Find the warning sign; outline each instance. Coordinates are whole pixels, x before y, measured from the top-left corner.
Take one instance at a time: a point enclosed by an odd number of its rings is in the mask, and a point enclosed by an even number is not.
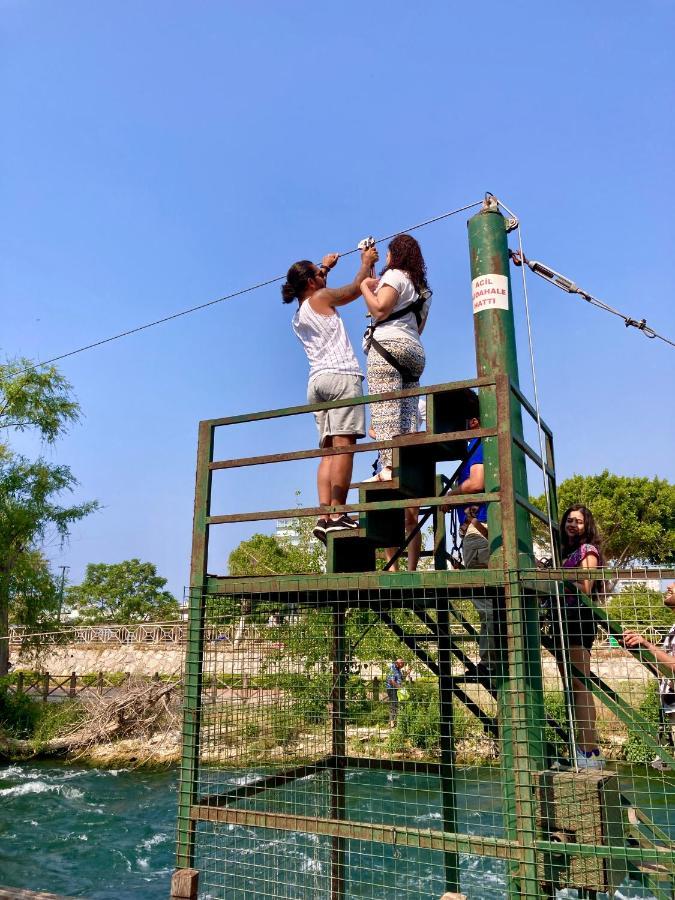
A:
[[[472,297],[474,314],[485,310],[496,309],[508,310],[509,306],[508,289],[508,277],[500,274],[487,274],[472,279]]]

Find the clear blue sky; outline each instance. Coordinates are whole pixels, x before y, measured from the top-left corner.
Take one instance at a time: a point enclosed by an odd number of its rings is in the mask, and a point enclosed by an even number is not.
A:
[[[209,2],[68,2],[57,4],[2,0],[2,322],[0,354],[42,359],[285,271],[291,261],[351,247],[366,234],[384,235],[494,192],[520,215],[528,256],[545,261],[606,301],[673,337],[675,330],[673,295],[673,109],[675,13],[667,0],[605,3],[411,3]],[[305,402],[306,364],[275,286],[66,360],[62,367],[83,407],[83,420],[46,456],[72,466],[82,498],[98,498],[104,508],[75,529],[66,548],[48,547],[54,565],[67,564],[76,583],[88,562],[114,562],[134,556],[153,561],[179,596],[188,576],[197,423],[199,419]],[[674,478],[673,349],[530,277],[536,359],[543,414],[556,432],[559,476],[602,471]],[[426,337],[428,384],[475,374],[465,214],[418,232],[434,290],[434,306]],[[314,464],[293,464],[222,479],[217,512],[292,506],[296,488],[313,503]],[[314,425],[308,420],[273,428],[239,429],[221,443],[223,456],[314,446]],[[211,569],[224,571],[226,552],[253,529],[228,526],[218,539]],[[520,290],[515,290],[522,383],[530,384]],[[365,322],[360,300],[345,312],[355,344]],[[336,268],[335,281],[351,278],[355,256]],[[17,448],[39,452],[33,441],[16,439]]]

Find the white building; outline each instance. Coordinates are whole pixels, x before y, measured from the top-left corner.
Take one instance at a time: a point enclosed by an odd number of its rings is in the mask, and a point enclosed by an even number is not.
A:
[[[297,546],[300,544],[300,521],[297,517],[291,519],[277,520],[275,534],[275,538],[282,544]]]

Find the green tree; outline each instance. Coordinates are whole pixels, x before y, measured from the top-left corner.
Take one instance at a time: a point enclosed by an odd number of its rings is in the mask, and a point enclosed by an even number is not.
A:
[[[314,548],[302,541],[297,546],[289,542],[282,542],[273,536],[258,533],[240,543],[230,554],[228,563],[230,576],[268,576],[274,574],[306,574],[319,573],[323,571],[321,557]]]
[[[603,551],[607,564],[622,567],[634,562],[646,562],[658,565],[671,564],[675,559],[675,486],[664,479],[654,478],[618,476],[606,470],[598,475],[575,475],[558,485],[558,503],[561,514],[568,506],[578,503],[586,505],[592,512],[601,530],[603,541]],[[539,524],[535,528],[535,538],[548,549],[548,531]],[[544,496],[532,499],[539,508],[545,509]]]
[[[673,619],[672,612],[664,606],[662,594],[658,591],[648,588],[645,583],[636,582],[622,586],[622,590],[612,595],[608,603],[607,610],[609,617],[617,622],[626,629],[643,632],[645,628],[659,628],[672,625]]]
[[[53,600],[51,591],[46,589],[46,568],[38,564],[36,554],[43,539],[53,532],[62,541],[67,537],[69,526],[96,508],[97,504],[92,502],[69,506],[60,504],[60,496],[74,489],[76,482],[67,466],[53,465],[42,459],[31,461],[13,452],[8,440],[14,431],[34,430],[42,440],[50,444],[79,418],[79,407],[71,392],[71,386],[55,367],[34,367],[29,359],[14,359],[0,365],[0,676],[7,673],[9,652],[8,642],[2,639],[8,632],[10,603],[17,611],[23,608],[25,621],[37,621],[41,615],[40,603],[44,601],[46,614]],[[42,590],[36,590],[36,579],[42,579]]]
[[[25,627],[32,631],[42,626],[54,624],[58,617],[60,585],[51,570],[48,561],[40,550],[36,549],[22,553],[12,574],[10,582],[9,609],[11,622]]]
[[[10,600],[13,594],[21,593],[20,576],[25,555],[34,552],[48,533],[54,533],[62,542],[67,537],[70,526],[97,508],[95,501],[69,506],[58,503],[63,492],[73,491],[76,482],[68,467],[49,464],[42,460],[32,462],[23,457],[8,453],[0,461],[0,638],[8,634]],[[0,675],[6,674],[8,666],[8,642],[0,639]]]
[[[76,422],[79,417],[79,404],[72,398],[70,385],[54,366],[34,368],[31,360],[20,358],[0,364],[0,443],[6,448],[7,436],[13,428],[22,431],[28,428],[36,428],[47,443],[53,443],[66,429],[68,424]]]
[[[174,596],[165,589],[166,579],[158,576],[155,564],[132,559],[115,564],[88,564],[83,582],[79,585],[68,587],[66,595],[66,603],[77,614],[80,621],[86,624],[109,622],[126,624],[153,621],[174,621],[179,617],[180,607]]]

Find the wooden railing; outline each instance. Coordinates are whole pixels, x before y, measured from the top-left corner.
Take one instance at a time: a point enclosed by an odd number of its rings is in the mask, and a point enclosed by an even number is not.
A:
[[[126,673],[122,676],[110,676],[103,672],[92,675],[79,675],[75,672],[65,675],[57,675],[47,672],[30,672],[18,671],[10,680],[7,686],[9,691],[18,695],[26,695],[46,702],[53,700],[74,699],[83,694],[92,693],[105,696],[124,688],[131,678],[131,673]],[[145,679],[149,682],[158,682],[162,679],[158,673]],[[178,675],[167,679],[167,683],[177,683],[181,680]]]

